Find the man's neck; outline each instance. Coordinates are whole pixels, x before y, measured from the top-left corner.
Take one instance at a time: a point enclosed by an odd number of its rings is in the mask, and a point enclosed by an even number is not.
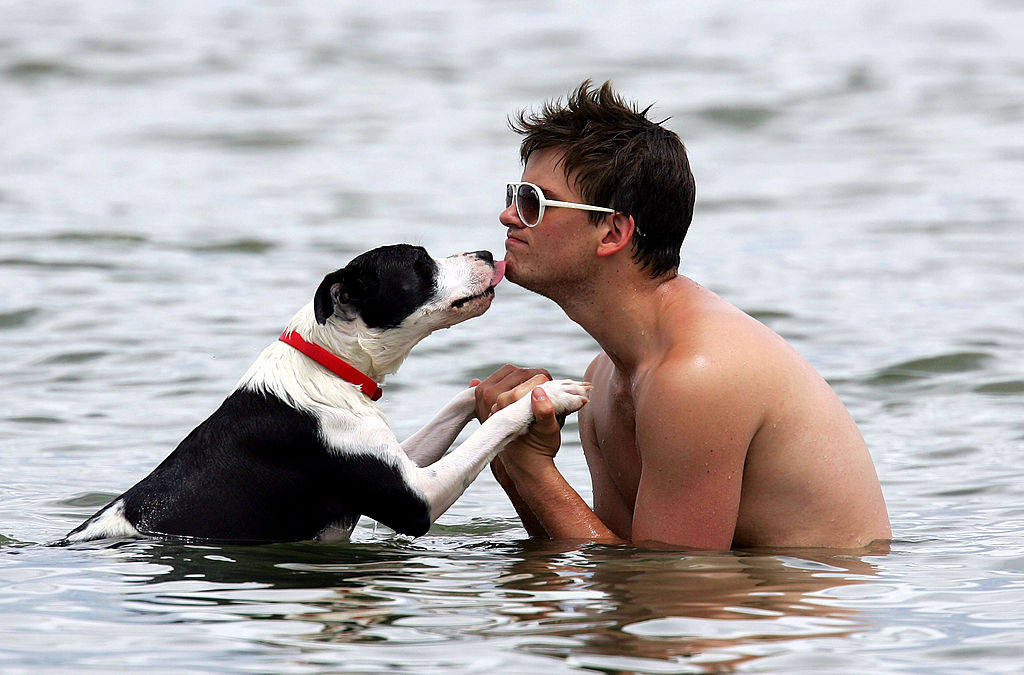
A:
[[[624,278],[605,279],[593,284],[587,293],[560,303],[566,314],[597,341],[619,371],[628,377],[659,351],[664,343],[660,331],[660,318],[668,295],[673,293],[674,280],[681,278],[675,275],[651,279],[645,276],[632,275]]]

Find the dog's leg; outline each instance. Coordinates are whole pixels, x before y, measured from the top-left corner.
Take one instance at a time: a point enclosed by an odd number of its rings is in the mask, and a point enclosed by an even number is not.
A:
[[[511,440],[525,432],[533,420],[531,398],[527,396],[494,413],[463,443],[454,450],[428,466],[413,470],[410,477],[426,498],[430,508],[430,523],[434,521],[448,509],[488,464]],[[566,380],[545,382],[542,386],[555,407],[556,414],[565,414],[577,411],[587,402],[588,385]]]
[[[474,388],[469,388],[459,393],[435,415],[431,421],[401,444],[402,448],[412,461],[420,468],[436,462],[452,444],[462,430],[474,416],[475,406],[475,397]]]
[[[347,463],[346,472],[353,480],[342,488],[348,494],[359,494],[360,512],[401,533],[419,536],[425,533],[433,522],[448,509],[495,456],[514,438],[526,432],[533,419],[531,397],[524,397],[493,414],[459,446],[428,466],[418,466],[405,452],[386,424],[364,424],[355,428],[343,423],[332,433],[331,425],[321,422],[332,445]],[[558,415],[574,412],[586,404],[589,385],[564,380],[544,382],[543,386]],[[458,423],[458,408],[472,398],[462,393],[450,404],[451,410],[440,416],[450,420],[447,434],[457,434],[452,430]],[[438,439],[443,434],[427,431],[421,438]]]

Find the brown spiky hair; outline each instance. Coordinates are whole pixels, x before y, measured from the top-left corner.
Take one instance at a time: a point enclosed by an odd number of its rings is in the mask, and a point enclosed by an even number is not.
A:
[[[512,130],[522,135],[520,153],[524,166],[534,152],[551,149],[563,152],[561,162],[564,171],[587,203],[606,207],[633,216],[636,227],[632,243],[632,259],[655,278],[678,269],[682,243],[692,219],[695,196],[695,184],[684,146],[677,134],[647,117],[650,107],[642,110],[616,93],[608,81],[597,89],[586,79],[564,102],[558,99],[545,103],[539,112],[522,111],[508,120]],[[596,224],[609,214],[591,211],[589,218]]]

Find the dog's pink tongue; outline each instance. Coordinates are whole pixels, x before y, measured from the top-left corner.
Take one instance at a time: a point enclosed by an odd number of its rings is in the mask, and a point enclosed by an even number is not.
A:
[[[499,261],[494,263],[494,274],[491,285],[493,287],[497,285],[504,278],[505,268],[506,264],[505,261]]]

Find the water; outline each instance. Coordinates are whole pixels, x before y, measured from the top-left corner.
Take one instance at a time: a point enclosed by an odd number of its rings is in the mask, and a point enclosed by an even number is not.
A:
[[[12,2],[0,8],[0,672],[316,672],[1018,672],[1024,653],[1024,373],[1024,198],[1021,193],[1024,152],[1024,6],[1019,2],[686,3],[394,2]],[[422,243],[436,254],[503,246],[497,219],[505,181],[518,177],[517,140],[505,127],[506,114],[567,91],[585,77],[610,78],[630,97],[650,103],[686,140],[698,180],[698,214],[683,251],[685,271],[782,333],[827,377],[850,408],[871,446],[894,523],[892,552],[850,557],[805,551],[742,553],[652,552],[528,541],[494,480],[484,475],[427,536],[411,541],[363,521],[352,544],[213,547],[145,542],[63,549],[36,546],[62,534],[150,470],[219,401],[325,274],[371,246],[399,241]],[[426,340],[389,385],[383,403],[399,436],[408,435],[461,386],[508,360],[579,377],[595,351],[593,342],[548,302],[505,284],[488,315]],[[587,498],[587,472],[570,422],[559,463]]]

